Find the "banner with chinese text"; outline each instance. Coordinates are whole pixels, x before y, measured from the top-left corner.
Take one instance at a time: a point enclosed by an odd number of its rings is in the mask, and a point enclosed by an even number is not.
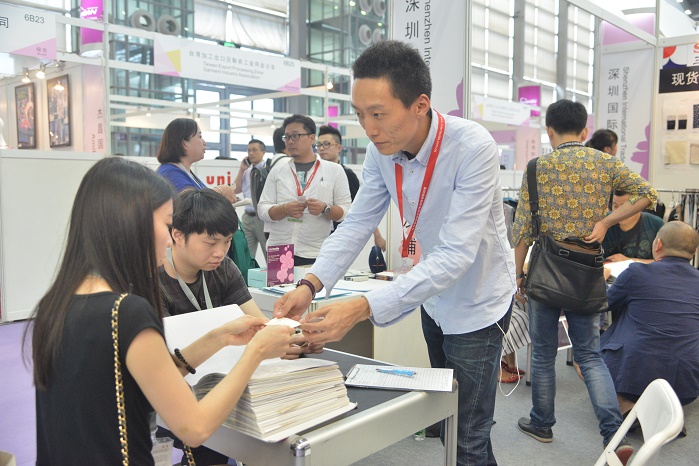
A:
[[[155,72],[159,74],[223,83],[269,90],[300,93],[301,72],[300,61],[290,58],[263,54],[214,45],[199,43],[187,39],[160,34],[154,34],[154,62]]]
[[[619,137],[617,157],[631,169],[647,179],[649,175],[649,158],[652,93],[652,75],[649,71],[648,64],[653,62],[653,50],[649,49],[602,54],[600,65],[600,82],[598,90],[598,110],[597,129],[608,129],[615,132]]]
[[[393,39],[409,43],[419,51],[430,68],[433,85],[431,102],[433,106],[441,112],[464,117],[466,107],[463,103],[464,65],[464,49],[467,45],[464,23],[466,2],[462,0],[410,0],[410,1],[393,1],[391,32]]]

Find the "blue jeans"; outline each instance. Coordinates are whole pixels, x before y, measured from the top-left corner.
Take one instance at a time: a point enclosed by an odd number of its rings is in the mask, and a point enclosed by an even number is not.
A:
[[[489,433],[492,428],[503,333],[500,328],[507,332],[512,308],[497,324],[470,333],[451,335],[444,335],[441,329],[425,311],[421,308],[422,327],[428,350],[431,366],[438,368],[453,368],[458,384],[457,456],[457,465],[496,465]],[[442,442],[444,441],[442,424]]]
[[[622,419],[612,379],[608,369],[600,355],[599,338],[599,314],[583,315],[564,310],[568,325],[568,332],[573,348],[575,360],[580,366],[595,414],[599,422],[600,432],[606,445],[621,425]],[[532,345],[531,378],[533,407],[530,414],[532,426],[546,428],[555,425],[554,402],[556,393],[555,362],[558,349],[558,325],[561,309],[553,308],[529,298],[529,327]]]

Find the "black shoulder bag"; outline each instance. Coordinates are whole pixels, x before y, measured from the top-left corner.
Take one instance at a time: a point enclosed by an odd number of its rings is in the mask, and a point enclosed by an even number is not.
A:
[[[602,249],[599,243],[588,244],[579,239],[573,238],[557,241],[540,230],[539,203],[536,176],[536,158],[527,164],[527,179],[531,212],[532,234],[535,240],[530,256],[529,265],[524,287],[526,295],[538,302],[557,308],[581,314],[593,314],[607,311],[608,304],[603,269],[604,258]]]

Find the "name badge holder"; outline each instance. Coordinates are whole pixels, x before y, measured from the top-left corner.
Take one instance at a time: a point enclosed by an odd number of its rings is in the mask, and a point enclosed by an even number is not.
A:
[[[175,268],[172,256],[172,252],[171,248],[167,248],[167,258],[170,264],[175,272],[176,277],[184,293],[196,309],[198,311],[202,310],[196,298],[189,287],[179,275]],[[201,271],[202,287],[203,287],[206,306],[206,309],[210,309],[213,308],[212,302],[210,296],[203,271]]]

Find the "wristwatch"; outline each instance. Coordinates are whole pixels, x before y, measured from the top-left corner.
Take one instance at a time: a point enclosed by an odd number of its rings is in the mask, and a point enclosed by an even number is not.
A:
[[[326,204],[326,206],[323,211],[322,213],[325,215],[329,214],[331,210],[331,206],[330,204]]]

